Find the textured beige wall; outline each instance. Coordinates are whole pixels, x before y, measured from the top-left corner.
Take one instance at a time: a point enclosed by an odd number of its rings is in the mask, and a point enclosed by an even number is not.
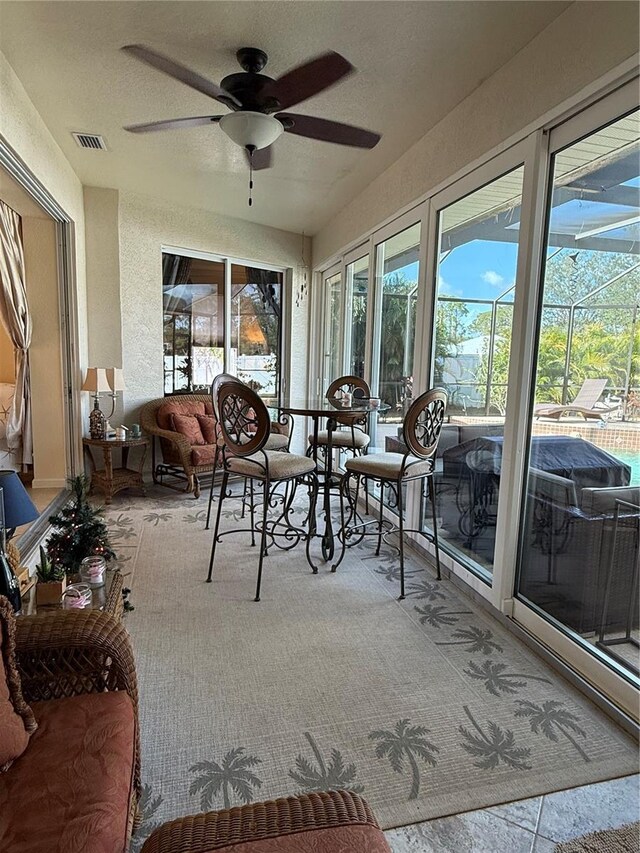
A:
[[[302,260],[302,239],[300,235],[221,216],[204,210],[177,206],[144,196],[121,192],[119,205],[120,263],[120,303],[122,315],[122,351],[127,390],[124,395],[126,421],[137,421],[140,404],[163,394],[163,368],[162,287],[161,253],[163,245],[210,252],[294,269],[294,291],[298,284]],[[292,387],[305,388],[307,364],[307,319],[308,299],[301,307],[292,306],[292,367],[289,379]],[[310,256],[310,246],[307,242],[305,254],[307,262]]]
[[[23,217],[23,235],[27,297],[33,325],[32,344],[29,351],[31,374],[32,414],[34,458],[34,488],[64,487],[66,466],[63,409],[62,363],[57,274],[56,228],[53,220]]]
[[[75,267],[80,369],[76,378],[79,387],[81,383],[81,370],[87,365],[87,322],[84,218],[82,185],[44,123],[4,55],[0,52],[0,133],[64,210],[74,224],[75,244]]]
[[[515,134],[637,52],[638,48],[639,5],[631,2],[578,2],[573,4],[511,60],[481,85],[325,225],[313,238],[313,263],[318,266],[382,222]]]

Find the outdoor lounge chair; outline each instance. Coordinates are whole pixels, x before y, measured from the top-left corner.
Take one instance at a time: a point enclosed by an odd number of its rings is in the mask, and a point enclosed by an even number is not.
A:
[[[559,420],[562,414],[567,413],[581,414],[586,419],[602,419],[607,414],[618,408],[618,404],[610,407],[605,406],[595,407],[607,383],[607,379],[585,379],[581,387],[572,403],[561,404],[555,403],[546,403],[536,404],[534,408],[534,414],[536,418],[544,417]]]

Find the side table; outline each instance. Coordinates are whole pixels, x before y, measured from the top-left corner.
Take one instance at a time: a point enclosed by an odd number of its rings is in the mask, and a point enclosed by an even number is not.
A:
[[[124,585],[124,578],[117,566],[107,568],[104,586],[92,590],[92,600],[91,609],[100,610],[108,613],[121,621],[124,614],[124,600],[122,592]],[[60,604],[43,605],[37,606],[36,601],[36,592],[35,583],[23,594],[23,614],[32,616],[49,612],[61,608]]]
[[[148,442],[145,437],[122,439],[99,439],[83,438],[83,446],[89,458],[91,467],[91,490],[98,489],[105,495],[105,504],[110,504],[114,495],[121,490],[132,488],[139,489],[145,495],[145,490],[142,473]],[[128,461],[130,448],[140,448],[141,452],[137,468],[128,468]],[[92,448],[98,448],[102,450],[104,463],[104,468],[97,468],[93,453]],[[121,452],[121,467],[113,467],[112,452],[114,448],[119,448]]]

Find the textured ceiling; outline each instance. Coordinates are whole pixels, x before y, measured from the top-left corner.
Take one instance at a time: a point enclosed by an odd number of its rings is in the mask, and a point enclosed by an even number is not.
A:
[[[465,2],[368,2],[269,2],[96,2],[0,2],[0,46],[42,117],[84,184],[126,189],[292,231],[312,234],[473,90],[507,61],[570,4],[563,2]],[[240,46],[258,46],[270,55],[265,73],[276,77],[308,58],[333,48],[354,63],[359,73],[298,107],[294,111],[360,125],[384,134],[375,150],[361,151],[284,134],[274,145],[274,169],[256,174],[253,208],[247,206],[248,172],[243,153],[215,126],[133,136],[121,129],[126,124],[226,111],[220,104],[119,52],[119,46],[139,42],[166,54],[219,83],[225,75],[239,70],[234,53]],[[108,152],[79,150],[70,131],[97,132],[106,138]]]

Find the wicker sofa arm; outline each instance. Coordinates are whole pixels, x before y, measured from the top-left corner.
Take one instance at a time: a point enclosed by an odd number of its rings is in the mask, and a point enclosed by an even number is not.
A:
[[[238,844],[263,840],[315,829],[325,829],[357,825],[369,825],[378,829],[377,823],[367,803],[356,794],[348,791],[331,791],[305,794],[213,812],[203,813],[178,819],[165,824],[154,831],[143,845],[142,853],[206,853]]]
[[[123,625],[109,614],[97,610],[75,611],[56,610],[46,614],[20,618],[16,625],[16,659],[24,697],[27,702],[63,698],[82,694],[118,690],[127,692],[134,708],[136,730],[134,783],[138,795],[140,790],[140,760],[137,681],[133,653],[128,635]]]

